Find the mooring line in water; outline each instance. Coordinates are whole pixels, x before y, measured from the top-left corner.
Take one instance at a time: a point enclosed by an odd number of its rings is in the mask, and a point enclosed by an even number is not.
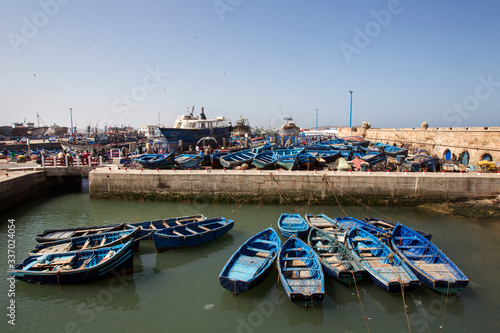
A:
[[[443,330],[444,326],[445,317],[447,308],[448,297],[449,295],[450,283],[448,280],[448,287],[446,297],[445,306],[443,316],[443,321],[441,326],[441,330]]]
[[[340,203],[340,202],[333,188],[332,189],[333,184],[330,184],[330,183],[327,178],[327,176],[328,175],[324,174],[323,179],[329,187],[336,200],[339,207],[340,207],[344,214],[344,216],[347,216],[347,214]]]
[[[425,309],[423,305],[423,303],[421,299],[420,294],[419,296],[420,304],[422,308],[424,316],[424,318],[426,322],[428,328],[428,332],[430,333],[430,329],[428,321],[426,316]]]
[[[366,208],[368,212],[369,211],[372,211],[392,221],[397,222],[397,221],[386,215],[362,203],[362,201],[354,198],[350,195],[341,189],[335,186],[333,183],[330,185],[330,182],[328,180],[328,175],[324,174],[323,180],[328,184],[339,206],[342,210],[344,212],[345,216],[348,216],[345,212],[340,203],[332,187],[330,187],[332,186],[344,195],[356,203]],[[364,215],[367,217],[369,216]]]
[[[408,306],[406,305],[404,293],[404,288],[400,278],[400,283],[402,296],[404,308],[406,318],[408,326],[409,332],[410,333],[411,333],[411,327],[408,315]]]
[[[274,174],[270,173],[270,178],[274,181],[275,185],[276,183],[277,191],[280,197],[290,210],[298,213],[302,212],[302,208],[301,210],[295,203],[294,204],[292,199],[290,199],[282,189],[278,181],[273,175]]]
[[[355,277],[354,272],[351,272],[353,276],[353,280],[355,285],[357,296],[359,300],[362,311],[367,328],[368,332],[371,332],[370,329],[364,306],[363,301],[358,288]]]

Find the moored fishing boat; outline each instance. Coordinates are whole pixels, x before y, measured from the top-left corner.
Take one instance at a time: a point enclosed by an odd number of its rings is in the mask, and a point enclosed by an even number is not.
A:
[[[130,226],[125,223],[120,224],[116,224],[100,226],[82,227],[71,228],[57,229],[52,229],[46,230],[42,233],[35,236],[36,241],[40,243],[57,241],[64,239],[85,236],[100,233],[123,230],[130,229],[135,229],[135,227]]]
[[[204,157],[197,154],[181,154],[176,157],[175,160],[176,165],[181,169],[199,169],[200,167],[200,163]]]
[[[331,234],[317,228],[312,228],[308,236],[308,245],[318,254],[325,273],[343,282],[348,284],[361,279],[367,274],[366,270],[362,267],[359,261],[346,246]]]
[[[270,150],[266,150],[261,152],[256,155],[255,156],[252,163],[255,166],[259,169],[269,169],[275,167],[277,160],[276,154],[272,151]]]
[[[278,235],[274,229],[270,227],[256,234],[243,243],[240,247],[231,257],[225,265],[220,274],[219,279],[221,286],[235,294],[245,292],[262,282],[272,269],[272,265],[281,247],[281,241]]]
[[[204,109],[203,107],[199,117],[193,115],[194,110],[187,114],[178,116],[173,127],[165,128],[159,128],[159,129],[168,142],[173,151],[179,147],[179,141],[181,141],[184,147],[192,146],[194,147],[201,138],[206,137],[212,137],[219,142],[223,142],[223,138],[230,138],[232,127],[228,119],[222,117],[218,117],[214,119],[207,119],[204,113]]]
[[[170,228],[163,229],[153,233],[153,241],[158,252],[164,251],[169,249],[189,247],[199,245],[216,239],[227,233],[234,225],[234,221],[221,217],[212,219],[208,219],[197,222]]]
[[[391,232],[367,223],[349,216],[344,217],[337,217],[333,220],[337,223],[349,229],[356,228],[361,229],[370,233],[380,239],[383,239],[386,244],[388,245],[391,234]]]
[[[41,284],[57,284],[61,285],[74,284],[83,284],[93,282],[114,276],[131,274],[133,266],[133,241],[131,240],[126,243],[109,247],[92,250],[86,250],[75,252],[38,255],[30,256],[21,263],[16,265],[13,269],[8,269],[8,274],[19,280],[32,283]]]
[[[278,227],[280,232],[285,239],[293,235],[294,235],[300,238],[304,238],[308,235],[309,227],[304,218],[298,214],[292,214],[282,213],[279,218],[278,223]]]
[[[315,215],[311,214],[306,214],[305,219],[310,228],[317,228],[322,230],[330,234],[344,243],[346,234],[348,228],[340,224],[336,223],[336,221],[330,218],[324,214],[319,214]]]
[[[247,163],[248,165],[252,164],[252,161],[255,155],[255,151],[254,153],[251,148],[246,150],[243,150],[222,156],[220,158],[220,162],[223,167],[227,168],[231,168]]]
[[[393,293],[413,292],[418,286],[419,282],[417,278],[406,264],[384,243],[371,233],[364,230],[353,227],[349,232],[347,239],[347,245],[354,255],[361,263],[367,271],[375,285]]]
[[[156,231],[181,225],[183,225],[207,219],[204,215],[200,214],[196,214],[192,215],[155,220],[129,223],[130,226],[135,227],[140,229],[140,238],[145,239],[152,240],[152,233],[156,232]]]
[[[281,283],[287,295],[292,302],[302,306],[311,306],[322,301],[325,293],[324,278],[322,267],[319,258],[311,248],[297,237],[291,236],[283,245],[278,254],[277,264]]]
[[[286,155],[277,155],[277,164],[287,170],[292,170],[298,166],[298,153],[294,154]]]
[[[469,280],[461,270],[434,244],[427,239],[410,228],[398,223],[393,230],[393,236],[390,243],[397,254],[410,268],[424,285],[443,293],[454,293],[462,291],[467,287]]]
[[[135,159],[135,162],[139,163],[143,168],[152,169],[160,168],[164,168],[170,166],[174,164],[174,152],[167,154],[145,154]]]
[[[316,162],[316,157],[311,154],[307,152],[303,152],[303,153],[298,154],[297,158],[297,162],[299,166],[307,169],[308,170],[314,166]]]
[[[54,253],[64,253],[85,250],[97,249],[101,248],[114,246],[120,244],[126,243],[130,240],[136,240],[140,237],[141,229],[139,228],[95,234],[88,236],[64,239],[59,241],[41,243],[36,245],[34,249],[30,251],[29,255],[34,255]],[[138,250],[138,244],[137,242],[135,249]]]
[[[370,224],[376,227],[392,233],[393,229],[397,225],[393,223],[376,217],[370,217],[368,218],[363,218],[362,221],[366,223]],[[414,230],[418,233],[424,237],[429,240],[431,240],[433,234],[431,233],[419,230]]]

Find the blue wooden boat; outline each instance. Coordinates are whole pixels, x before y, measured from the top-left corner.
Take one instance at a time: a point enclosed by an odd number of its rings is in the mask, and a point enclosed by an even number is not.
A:
[[[315,215],[311,214],[306,214],[305,217],[306,222],[312,230],[312,228],[320,229],[330,234],[341,242],[343,243],[345,241],[345,237],[348,230],[346,226],[339,224],[334,220],[330,218],[324,214],[319,214]]]
[[[16,265],[13,269],[8,269],[8,274],[22,281],[39,284],[57,284],[61,285],[90,283],[110,277],[118,275],[126,275],[132,273],[133,265],[133,241],[131,240],[126,243],[109,247],[92,250],[86,250],[74,252],[30,256],[21,263]]]
[[[228,168],[232,168],[243,164],[246,163],[250,166],[255,155],[255,153],[251,149],[247,149],[226,155],[220,157],[220,161],[223,167]]]
[[[327,164],[335,162],[338,158],[342,156],[340,152],[341,151],[323,150],[312,150],[308,149],[305,151],[309,153],[314,156],[315,156],[316,160],[321,159]]]
[[[385,161],[386,158],[385,158],[383,153],[378,153],[370,152],[362,156],[359,157],[359,158],[364,161],[370,164],[370,166],[380,162]]]
[[[287,170],[292,170],[298,167],[298,155],[300,154],[296,153],[298,154],[282,155],[277,155],[277,164]]]
[[[309,170],[315,165],[316,161],[316,157],[313,155],[307,152],[302,152],[304,153],[299,153],[297,157],[297,162],[300,167],[307,168],[307,170]]]
[[[252,163],[255,166],[259,169],[267,169],[274,168],[276,164],[277,160],[277,157],[275,153],[271,150],[265,150],[261,152],[255,155],[255,156]]]
[[[394,250],[398,255],[410,268],[416,275],[423,284],[437,291],[444,293],[454,293],[462,291],[467,287],[469,280],[455,264],[434,244],[427,239],[410,228],[398,223],[393,230],[393,236],[391,240],[391,244]]]
[[[179,225],[183,225],[191,223],[200,221],[206,219],[205,215],[199,214],[185,216],[179,217],[175,217],[164,219],[155,220],[129,223],[130,226],[136,227],[140,229],[140,239],[152,240],[152,234],[157,231],[162,229],[174,227]]]
[[[279,218],[278,223],[278,227],[280,232],[285,239],[293,235],[294,235],[300,238],[304,238],[307,237],[309,230],[309,226],[302,216],[298,214],[292,214],[282,213]]]
[[[222,168],[222,165],[219,158],[230,153],[227,151],[217,151],[212,153],[211,152],[210,157],[211,165],[213,169],[216,168]]]
[[[58,241],[63,239],[72,238],[91,235],[101,233],[116,231],[130,229],[135,229],[135,227],[130,226],[125,223],[120,224],[114,224],[101,226],[79,227],[74,228],[52,229],[46,230],[42,233],[35,236],[36,241],[40,243]]]
[[[203,159],[204,157],[197,154],[181,154],[176,157],[175,160],[176,165],[181,169],[199,169],[200,167],[200,163]]]
[[[278,235],[274,229],[270,227],[249,238],[232,256],[225,265],[220,274],[219,279],[221,286],[235,294],[245,292],[254,287],[262,282],[272,269],[272,265],[281,247],[281,241]]]
[[[325,273],[334,278],[346,284],[350,284],[363,278],[367,273],[365,269],[360,263],[359,261],[347,247],[333,235],[318,228],[312,228],[308,237],[308,245],[318,254]]]
[[[135,158],[135,162],[140,164],[144,168],[150,169],[163,168],[170,166],[174,164],[174,152],[167,154],[145,154],[139,157]]]
[[[322,301],[324,297],[325,288],[324,285],[324,277],[322,267],[319,258],[311,248],[297,237],[291,236],[283,245],[278,254],[277,264],[281,283],[290,300],[295,303],[302,306],[312,306]]]
[[[334,219],[336,223],[342,225],[348,229],[356,228],[361,229],[370,233],[380,239],[383,239],[386,244],[389,244],[389,239],[391,235],[391,232],[367,223],[363,221],[356,219],[352,217],[347,216],[345,217],[337,217]]]
[[[208,219],[197,222],[170,228],[163,229],[153,233],[153,241],[158,252],[170,249],[190,247],[198,245],[215,240],[228,232],[234,225],[234,221],[221,217],[212,219]]]
[[[349,232],[347,239],[347,245],[351,250],[354,255],[361,263],[367,271],[375,285],[394,293],[410,292],[415,290],[418,286],[419,282],[417,278],[406,264],[384,243],[371,233],[354,227]]]
[[[382,143],[378,142],[373,145],[373,147],[378,148],[379,148],[380,152],[383,152],[386,156],[395,157],[399,155],[402,155],[407,156],[408,154],[408,149],[389,145]]]
[[[368,218],[363,218],[362,221],[384,230],[392,233],[393,229],[397,225],[393,223],[376,217],[370,217]],[[427,232],[419,230],[414,230],[418,233],[430,241],[433,235],[432,233]]]
[[[103,233],[86,236],[65,239],[58,241],[41,243],[35,246],[35,248],[29,252],[29,255],[36,255],[56,253],[64,253],[85,250],[97,249],[107,247],[109,247],[128,242],[130,240],[136,240],[140,237],[141,229],[139,228]],[[137,242],[135,249],[136,251],[138,248],[138,242]]]

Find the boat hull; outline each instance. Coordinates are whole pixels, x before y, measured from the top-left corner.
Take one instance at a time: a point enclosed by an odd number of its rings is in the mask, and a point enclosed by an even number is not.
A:
[[[218,239],[234,227],[234,221],[221,218],[217,218],[215,219],[209,219],[183,226],[166,229],[153,233],[153,241],[158,252],[165,251],[171,249],[190,247],[200,245]],[[217,223],[216,228],[200,232],[200,231],[193,232],[186,229],[198,229],[206,227],[209,224],[214,224]]]
[[[194,147],[201,138],[206,137],[211,137],[216,138],[217,142],[221,142],[225,138],[229,138],[231,135],[232,126],[225,126],[223,127],[206,128],[196,129],[168,128],[160,128],[161,132],[168,142],[172,150],[179,148],[179,141],[182,140],[184,148],[189,147],[190,145]]]
[[[275,230],[271,227],[253,236],[249,239],[233,254],[224,267],[219,275],[219,279],[221,286],[235,294],[245,292],[261,283],[271,271],[273,263],[281,246],[281,242],[278,235]]]
[[[89,268],[82,268],[70,270],[44,271],[34,271],[24,270],[27,266],[38,260],[41,256],[30,256],[21,264],[16,265],[14,269],[7,271],[10,275],[19,280],[31,283],[42,284],[55,284],[62,285],[83,284],[90,283],[114,276],[127,275],[132,274],[133,264],[133,242],[129,241],[109,260],[102,261],[98,264]],[[102,251],[108,251],[113,248],[106,248],[102,249],[78,252],[79,256],[91,255],[92,252]],[[68,253],[61,256],[65,256],[76,255]]]

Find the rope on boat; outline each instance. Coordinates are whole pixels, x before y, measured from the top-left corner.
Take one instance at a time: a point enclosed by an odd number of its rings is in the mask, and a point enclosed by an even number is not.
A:
[[[447,307],[448,298],[449,294],[450,285],[450,281],[448,281],[448,287],[446,296],[445,307],[443,315],[443,321],[441,326],[441,330],[443,329],[444,325],[445,318]]]
[[[365,321],[367,326],[367,331],[370,332],[371,332],[366,314],[362,298],[357,285],[354,272],[351,272],[355,286],[358,299],[359,299],[360,304],[364,318]]]

